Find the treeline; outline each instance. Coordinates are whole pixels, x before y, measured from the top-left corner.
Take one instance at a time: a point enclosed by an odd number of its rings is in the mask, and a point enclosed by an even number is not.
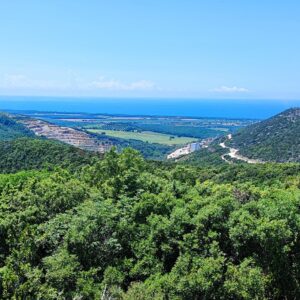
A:
[[[300,267],[300,169],[299,164],[265,165],[245,165],[195,168],[183,165],[174,165],[145,161],[135,150],[127,149],[120,154],[109,152],[103,160],[97,159],[72,171],[62,168],[25,171],[0,176],[0,299],[217,299],[298,299],[300,295],[299,281]]]
[[[114,122],[98,125],[99,129],[115,130],[128,131],[136,131],[140,132],[145,131],[150,131],[162,133],[182,137],[191,137],[203,139],[206,138],[215,137],[224,133],[220,130],[208,128],[200,125],[191,126],[193,125],[179,125],[171,123],[165,123],[161,121],[156,124],[137,122],[121,122],[123,123]],[[87,128],[95,128],[95,125],[88,125]],[[217,126],[221,128],[223,126],[219,125]]]
[[[49,168],[61,167],[74,170],[91,163],[97,156],[95,153],[87,152],[60,142],[37,138],[34,139],[30,138],[20,138],[15,140],[5,141],[0,141],[0,173],[13,173],[22,170],[27,170]]]
[[[140,152],[145,159],[152,160],[162,160],[166,159],[167,154],[169,154],[177,148],[175,146],[163,145],[163,144],[143,142],[143,141],[132,139],[126,139],[120,138],[94,133],[89,132],[90,135],[96,138],[101,141],[106,141],[111,142],[115,146],[118,151],[121,151],[129,147],[134,149]]]

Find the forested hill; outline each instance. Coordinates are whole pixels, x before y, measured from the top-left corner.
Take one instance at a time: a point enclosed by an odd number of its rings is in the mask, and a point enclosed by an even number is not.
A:
[[[89,164],[98,156],[94,153],[82,150],[60,142],[38,138],[35,139],[31,138],[21,138],[8,141],[0,141],[0,173],[11,173],[22,170],[42,169],[48,167],[63,167],[74,170]]]
[[[238,148],[240,153],[246,157],[259,159],[264,161],[287,162],[300,162],[300,108],[291,108],[269,119],[249,126],[239,131],[238,133],[234,134],[230,143],[233,147]]]
[[[127,149],[120,153],[111,150],[103,157],[57,142],[44,139],[27,137],[0,142],[0,299],[78,299],[155,300],[172,299],[176,300],[199,299],[298,299],[300,295],[300,235],[300,163],[248,165],[220,163],[220,156],[225,150],[220,147],[203,159],[202,167],[147,161],[136,151]],[[11,127],[18,131],[18,123],[13,122]]]
[[[33,137],[34,135],[31,131],[27,129],[24,125],[18,122],[13,118],[7,114],[3,113],[0,112],[0,139],[1,141],[6,140],[11,140],[13,139],[22,137],[29,136]]]
[[[111,151],[101,160],[95,160],[77,173],[63,168],[25,171],[14,174],[0,174],[0,299],[83,299],[154,300],[172,299],[177,300],[200,299],[299,299],[300,295],[300,239],[300,190],[299,164],[226,165],[217,168],[209,167],[198,168],[179,165],[167,165],[145,161],[136,151],[129,149],[120,154]],[[19,157],[26,156],[26,148],[18,147]],[[31,147],[37,147],[36,156],[40,145],[32,143]]]
[[[33,132],[26,128],[22,123],[18,122],[18,116],[14,116],[0,112],[0,173],[11,173],[23,170],[28,170],[48,168],[62,167],[74,170],[89,164],[97,156],[95,153],[87,152],[61,142],[36,137]]]

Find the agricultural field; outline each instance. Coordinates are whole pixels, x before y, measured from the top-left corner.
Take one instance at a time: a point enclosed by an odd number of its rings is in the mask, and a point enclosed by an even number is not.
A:
[[[161,144],[173,146],[174,145],[181,145],[193,142],[198,140],[196,138],[184,137],[180,137],[154,132],[147,131],[141,132],[124,131],[100,129],[89,129],[88,132],[106,135],[109,136],[118,138],[127,139],[139,140],[144,142]]]
[[[198,118],[163,116],[116,115],[105,114],[52,112],[28,111],[20,111],[7,111],[10,113],[17,114],[23,118],[35,119],[43,121],[62,127],[88,133],[100,144],[111,145],[115,146],[118,151],[130,147],[139,151],[146,159],[155,160],[165,160],[172,153],[185,145],[198,140],[200,144],[206,141],[230,134],[233,134],[248,125],[255,123],[258,120],[242,119],[212,118]]]

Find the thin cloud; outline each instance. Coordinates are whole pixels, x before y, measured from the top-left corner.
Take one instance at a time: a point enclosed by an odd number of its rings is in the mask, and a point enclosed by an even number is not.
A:
[[[30,78],[22,74],[5,74],[0,81],[0,88],[4,89],[13,90],[52,90],[95,91],[101,91],[99,90],[108,91],[152,91],[158,89],[154,82],[146,80],[142,80],[130,82],[125,82],[118,80],[112,79],[108,79],[104,77],[99,77],[98,79],[91,81],[76,78],[63,83],[58,81],[51,81],[47,80],[37,79]]]
[[[132,91],[151,90],[155,89],[155,85],[154,82],[146,80],[142,80],[129,83],[126,83],[118,80],[112,79],[107,79],[103,77],[99,77],[98,80],[91,82],[90,87],[93,88],[105,90],[127,91]]]
[[[62,85],[56,82],[54,82],[46,80],[33,79],[26,76],[22,74],[5,74],[3,78],[2,83],[0,80],[0,86],[1,88],[10,89],[34,89],[38,90],[57,89],[61,89],[66,87],[66,85]]]
[[[218,88],[212,90],[213,92],[224,93],[247,93],[250,91],[247,88],[234,86],[232,87],[224,86],[222,86]]]

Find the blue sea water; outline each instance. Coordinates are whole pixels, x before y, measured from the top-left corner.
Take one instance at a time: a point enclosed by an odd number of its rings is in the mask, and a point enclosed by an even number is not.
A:
[[[26,110],[68,112],[103,113],[112,114],[141,115],[174,116],[205,117],[240,118],[265,119],[282,111],[291,107],[300,107],[300,101],[260,100],[247,100],[243,99],[239,100],[217,99],[219,100],[206,99],[158,99],[142,98],[138,99],[120,98],[93,98],[49,97],[24,97],[18,96],[14,97],[8,96],[0,96],[0,110]]]

